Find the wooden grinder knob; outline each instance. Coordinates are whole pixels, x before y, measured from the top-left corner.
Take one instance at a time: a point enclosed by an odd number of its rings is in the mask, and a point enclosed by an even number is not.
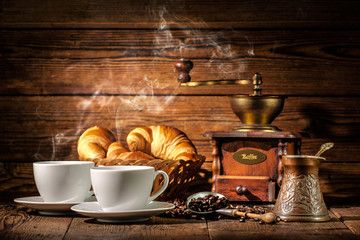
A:
[[[181,59],[180,60],[175,62],[174,65],[175,71],[178,72],[178,82],[183,83],[190,82],[191,78],[189,74],[189,73],[193,67],[193,62],[189,60]]]

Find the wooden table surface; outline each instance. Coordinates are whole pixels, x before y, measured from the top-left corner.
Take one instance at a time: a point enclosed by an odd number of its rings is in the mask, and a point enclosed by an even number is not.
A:
[[[273,225],[263,224],[250,220],[244,222],[234,219],[208,220],[194,219],[168,218],[156,216],[145,222],[132,224],[111,224],[99,223],[94,219],[77,215],[56,217],[39,215],[35,210],[21,206],[12,202],[4,202],[0,204],[0,239],[200,239],[263,239],[328,239],[360,239],[360,207],[334,207],[330,208],[331,221],[319,223],[311,223],[281,222]]]

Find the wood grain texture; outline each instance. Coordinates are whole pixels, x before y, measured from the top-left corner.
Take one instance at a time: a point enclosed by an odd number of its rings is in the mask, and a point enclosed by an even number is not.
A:
[[[234,176],[230,178],[226,176],[219,176],[216,180],[216,187],[215,192],[218,192],[224,195],[231,201],[245,201],[260,202],[258,201],[270,202],[272,201],[271,196],[268,192],[271,192],[269,181],[269,179],[253,179],[257,177],[255,177],[248,179],[243,178]],[[241,185],[246,188],[246,193],[239,195],[236,191],[237,187]]]
[[[331,210],[353,233],[359,236],[360,236],[360,207],[346,207],[348,208],[342,207],[333,207],[335,208],[331,208]]]
[[[111,129],[121,141],[125,142],[127,134],[136,127],[161,124],[174,126],[185,132],[194,143],[199,153],[206,156],[208,161],[211,161],[211,148],[210,139],[202,135],[207,131],[219,131],[230,130],[241,123],[231,110],[227,97],[215,96],[139,96],[97,96],[87,97],[55,96],[36,96],[0,97],[0,104],[1,122],[6,126],[0,129],[0,150],[2,148],[1,161],[30,161],[46,159],[77,159],[76,145],[79,137],[85,129],[97,125]],[[326,97],[322,98],[314,97],[289,97],[286,101],[283,111],[273,124],[285,131],[299,132],[303,135],[302,154],[315,154],[321,144],[327,141],[335,142],[334,148],[323,155],[330,162],[359,162],[359,139],[358,134],[360,127],[360,108],[357,97]]]
[[[30,209],[23,207],[19,205],[5,205],[1,204],[0,211],[0,238],[3,239],[63,239],[72,219],[64,217],[53,217],[41,216],[36,212]]]
[[[106,94],[126,94],[209,95],[250,94],[253,90],[251,85],[226,86],[178,87],[173,65],[175,61],[181,57],[193,59],[194,67],[190,74],[194,81],[230,79],[250,79],[256,71],[263,75],[263,94],[288,95],[358,95],[360,88],[358,81],[358,70],[360,66],[360,31],[330,30],[266,30],[259,31],[249,30],[163,30],[143,29],[135,31],[123,29],[73,30],[11,30],[1,29],[0,34],[0,70],[2,74],[2,84],[0,94],[13,95],[24,94],[37,95],[50,94],[61,95],[66,94],[70,95],[83,94],[91,95]]]
[[[15,1],[5,1],[1,3],[0,27],[16,27],[77,28],[104,28],[152,28],[162,26],[176,28],[190,27],[207,28],[220,28],[230,26],[236,28],[275,28],[333,27],[359,28],[359,17],[356,10],[360,7],[357,1],[314,1],[308,0],[297,2],[282,0],[268,2],[263,0],[259,1],[238,1],[234,0],[218,1],[189,0],[173,1],[142,0],[130,1],[123,0],[119,1],[109,0],[99,2],[94,0],[90,1],[71,1],[67,0],[60,3],[54,0],[43,2],[39,0],[28,1],[24,0]]]
[[[158,217],[153,217],[148,222],[136,223],[130,225],[122,224],[104,224],[97,222],[95,219],[79,217],[81,218],[74,218],[64,239],[97,239],[101,238],[106,239],[162,239],[199,239],[203,240],[208,239],[207,225],[205,221],[201,220],[175,219],[165,219]]]
[[[277,139],[273,140],[266,139],[256,140],[251,139],[247,140],[241,139],[241,140],[229,142],[225,140],[222,146],[222,171],[224,175],[237,175],[262,176],[266,176],[275,181],[277,180],[278,176],[277,168],[272,166],[278,166],[278,159],[277,149],[279,141]],[[251,165],[247,165],[234,161],[233,155],[238,151],[244,148],[248,148],[255,149],[261,153],[265,156],[266,161],[258,163],[255,167]]]
[[[337,239],[341,238],[348,239],[357,239],[357,237],[341,222],[331,213],[332,220],[330,222],[316,223],[309,223],[301,222],[303,223],[289,222],[281,222],[274,225],[266,224],[262,224],[249,220],[242,222],[230,219],[221,221],[212,222],[208,222],[209,232],[211,239],[285,239]]]
[[[38,215],[34,210],[12,203],[0,203],[0,239],[101,239],[201,239],[265,239],[308,239],[358,239],[357,235],[350,230],[346,225],[346,221],[342,222],[345,215],[349,217],[355,214],[347,214],[348,209],[343,207],[331,209],[337,214],[330,213],[331,221],[318,223],[294,222],[282,222],[275,224],[260,224],[250,219],[240,223],[238,219],[203,220],[172,218],[167,218],[155,216],[146,222],[127,224],[111,224],[99,223],[95,219],[78,216],[56,217]],[[356,212],[359,208],[351,208]]]

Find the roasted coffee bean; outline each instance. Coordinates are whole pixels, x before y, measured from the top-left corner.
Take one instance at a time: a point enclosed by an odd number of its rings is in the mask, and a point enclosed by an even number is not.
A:
[[[220,208],[235,209],[242,212],[247,212],[252,213],[263,214],[268,212],[272,209],[270,207],[241,205],[231,204],[227,205],[227,201],[218,197],[211,195],[202,198],[192,199],[190,203],[194,206],[190,209],[196,209],[200,212],[214,211]],[[176,199],[172,202],[175,206],[175,208],[161,215],[165,217],[180,218],[192,218],[212,220],[217,220],[225,218],[234,218],[216,213],[211,214],[201,215],[194,214],[190,210],[186,208],[186,204],[185,200],[180,199]],[[243,222],[248,221],[246,220],[255,221],[252,219],[247,219],[244,217],[240,217],[238,222]],[[256,219],[260,225],[265,223]]]
[[[226,206],[228,202],[226,198],[221,197],[212,195],[207,195],[207,196],[190,200],[189,204],[189,208],[192,210],[199,212],[211,212]]]
[[[185,200],[177,199],[176,199],[172,202],[175,206],[175,208],[165,212],[165,213],[161,215],[165,217],[180,218],[196,218],[197,216],[187,209],[185,204]]]

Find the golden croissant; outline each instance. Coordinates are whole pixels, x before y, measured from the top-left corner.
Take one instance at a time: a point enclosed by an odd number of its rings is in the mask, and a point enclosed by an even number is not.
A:
[[[115,138],[111,131],[107,129],[100,127],[95,126],[88,129],[81,135],[78,141],[78,148],[79,160],[95,160],[103,159],[102,162],[107,162],[113,159],[134,160],[152,160],[155,158],[143,152],[137,151],[131,152],[119,142],[114,142]]]
[[[81,135],[79,139],[77,148],[80,160],[85,160],[91,158],[105,158],[106,154],[111,143],[115,141],[114,135],[107,129],[95,126],[88,129]]]
[[[130,151],[126,148],[119,142],[114,142],[109,146],[108,151],[106,157],[106,158],[111,159],[121,159],[128,160],[126,159],[141,160],[152,160],[155,158],[143,152],[139,151],[132,152]]]
[[[196,148],[188,138],[185,133],[177,129],[170,126],[165,126],[157,125],[159,126],[140,127],[135,129],[130,132],[127,138],[127,143],[129,147],[130,151],[141,151],[157,158],[166,160],[170,159],[175,160],[191,160],[195,161],[198,159],[197,154]]]
[[[106,155],[106,158],[114,159],[118,159],[120,154],[124,153],[131,152],[126,148],[119,142],[114,142],[112,143],[111,143],[108,149],[108,151]]]
[[[136,160],[154,160],[155,158],[143,152],[139,151],[134,151],[136,152],[126,152],[121,154],[116,158],[118,159],[129,160],[127,159]]]
[[[88,129],[81,135],[78,141],[78,152],[80,160],[97,159],[104,159],[104,161],[108,161],[116,159],[150,160],[157,158],[157,159],[172,160],[191,160],[195,161],[198,159],[196,149],[192,143],[183,132],[175,128],[168,126],[154,126],[137,128],[130,132],[127,138],[129,149],[127,148],[119,142],[115,142],[115,138],[111,131],[105,128],[95,126]]]

